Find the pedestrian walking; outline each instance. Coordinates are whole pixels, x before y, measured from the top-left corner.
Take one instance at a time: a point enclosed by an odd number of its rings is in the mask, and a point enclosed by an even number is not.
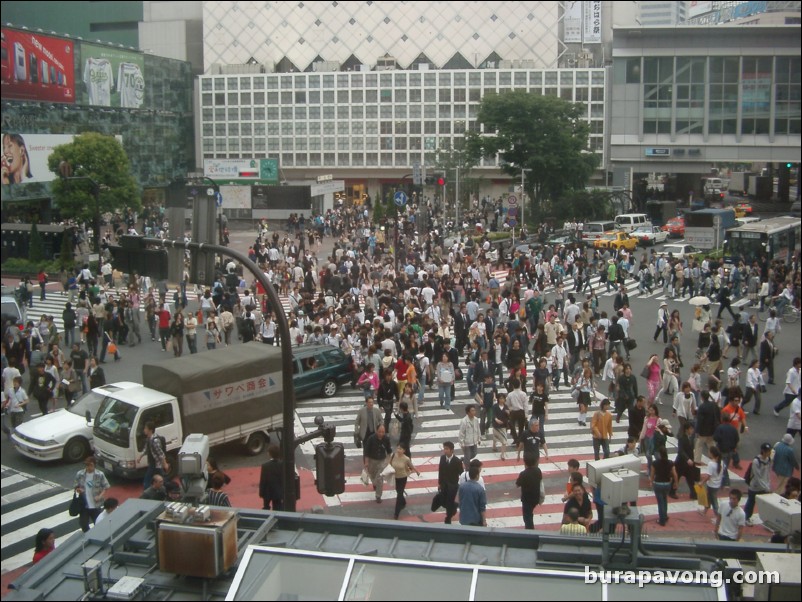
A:
[[[398,520],[401,510],[406,507],[405,490],[408,478],[414,471],[420,477],[420,471],[416,469],[411,460],[406,454],[407,450],[403,445],[399,444],[396,448],[390,460],[390,464],[394,471],[395,480],[396,500],[394,514],[394,518]]]
[[[522,512],[525,529],[530,530],[534,530],[534,513],[537,505],[544,502],[541,498],[542,476],[542,470],[538,467],[534,456],[525,456],[525,469],[518,476],[515,485],[521,489],[521,498]]]
[[[102,510],[105,493],[110,487],[108,480],[103,472],[96,468],[96,461],[94,456],[88,456],[84,461],[84,468],[77,472],[74,481],[74,492],[82,498],[82,507],[78,517],[81,530],[86,533],[90,527],[90,521],[93,525]]]
[[[369,480],[372,484],[375,494],[375,499],[377,503],[381,503],[384,478],[382,472],[385,467],[392,452],[389,438],[386,434],[386,430],[383,423],[377,426],[375,433],[369,435],[365,441],[363,449],[363,465],[368,474]]]

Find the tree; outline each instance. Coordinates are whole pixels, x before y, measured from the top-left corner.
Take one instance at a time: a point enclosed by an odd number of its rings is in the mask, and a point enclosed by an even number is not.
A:
[[[603,190],[575,190],[565,192],[558,202],[552,202],[550,209],[550,215],[554,216],[559,221],[566,221],[579,220],[584,222],[598,220],[609,219],[614,213],[609,191]]]
[[[478,115],[478,122],[485,126],[483,135],[473,130],[466,135],[466,149],[476,163],[479,158],[499,155],[503,171],[520,180],[521,168],[527,169],[525,186],[530,206],[527,216],[539,217],[543,215],[543,205],[546,200],[558,201],[567,191],[583,189],[598,163],[598,157],[588,149],[589,127],[584,117],[586,110],[584,105],[572,103],[557,97],[537,95],[522,91],[513,91],[500,94],[492,94],[484,96]]]
[[[52,184],[52,192],[62,217],[91,222],[95,214],[95,185],[97,185],[98,206],[100,214],[130,208],[138,211],[142,207],[137,183],[132,174],[128,158],[120,142],[114,137],[91,132],[76,136],[73,142],[55,147],[48,159],[48,168],[59,177]],[[72,177],[64,179],[60,170],[63,161],[72,167]]]
[[[44,244],[41,235],[38,231],[36,223],[31,224],[29,247],[29,260],[33,263],[37,263],[42,262],[45,258]]]
[[[74,266],[74,251],[72,235],[72,230],[66,228],[62,235],[61,245],[59,259],[58,263],[60,268],[64,270],[71,270]]]

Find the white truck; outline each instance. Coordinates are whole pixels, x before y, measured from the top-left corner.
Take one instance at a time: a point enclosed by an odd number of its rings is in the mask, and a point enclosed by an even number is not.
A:
[[[208,435],[211,446],[233,441],[242,442],[251,456],[261,453],[269,441],[271,432],[281,427],[284,395],[282,388],[282,360],[279,348],[256,343],[249,343],[168,360],[156,365],[143,365],[143,387],[115,391],[113,385],[104,388],[107,396],[96,413],[93,430],[95,453],[100,466],[109,473],[128,478],[138,478],[147,466],[147,457],[140,459],[145,449],[144,424],[153,421],[157,434],[165,438],[168,456],[174,457],[188,434],[197,433]]]
[[[749,182],[749,177],[758,175],[752,172],[731,172],[728,189],[731,194],[742,196],[746,196],[748,192]]]

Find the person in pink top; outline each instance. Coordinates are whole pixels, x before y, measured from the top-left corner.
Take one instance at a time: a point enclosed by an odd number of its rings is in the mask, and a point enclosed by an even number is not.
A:
[[[646,455],[648,471],[650,475],[651,469],[652,457],[654,453],[654,436],[660,422],[658,406],[652,405],[648,408],[646,418],[639,438],[641,443],[641,451]]]
[[[650,356],[642,374],[646,378],[648,393],[648,404],[649,406],[653,405],[661,386],[662,377],[661,376],[661,365],[657,353]]]
[[[357,381],[357,387],[361,388],[365,399],[375,397],[377,391],[379,386],[379,378],[373,363],[369,363],[364,371]]]

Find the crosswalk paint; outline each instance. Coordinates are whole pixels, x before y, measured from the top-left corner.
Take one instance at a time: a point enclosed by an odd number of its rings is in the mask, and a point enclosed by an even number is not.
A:
[[[54,529],[58,541],[80,531],[77,519],[68,515],[67,511],[72,495],[71,491],[55,483],[49,482],[34,476],[2,466],[0,470],[0,486],[2,490],[2,514],[0,518],[2,533],[2,559],[0,563],[0,570],[5,573],[29,564],[32,560],[35,535],[42,528]]]

